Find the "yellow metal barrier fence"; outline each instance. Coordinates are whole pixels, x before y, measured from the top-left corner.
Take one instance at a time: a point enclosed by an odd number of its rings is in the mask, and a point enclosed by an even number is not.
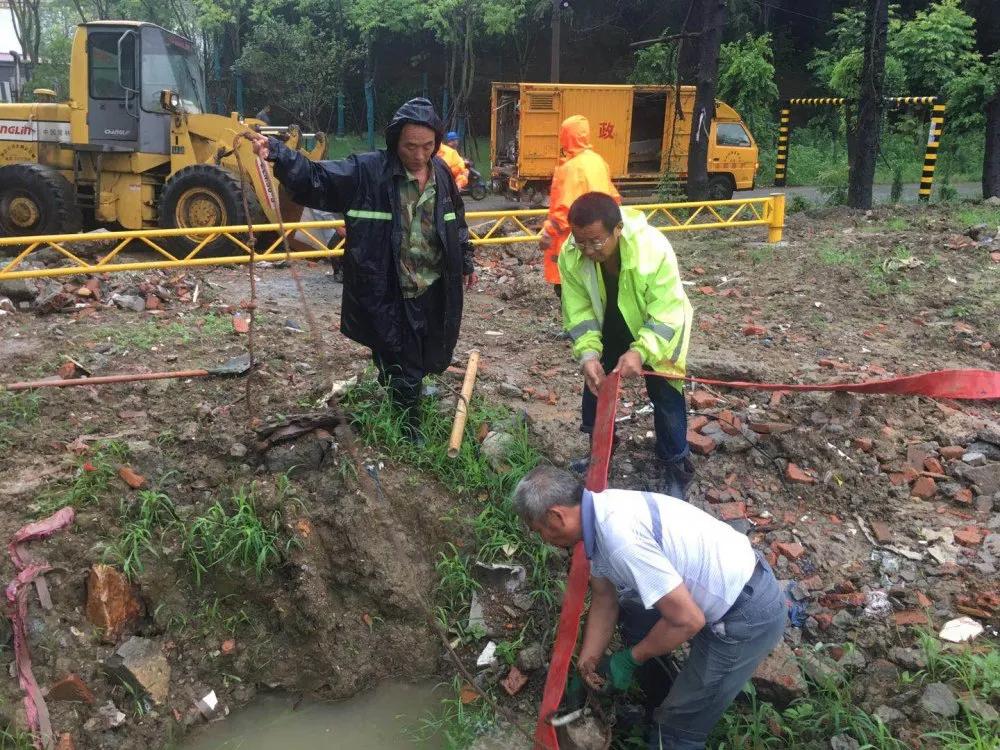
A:
[[[248,263],[251,254],[245,225],[192,229],[158,229],[82,234],[40,235],[25,237],[0,237],[0,255],[7,248],[14,248],[16,254],[11,258],[0,258],[0,280],[62,276]],[[651,224],[661,231],[668,232],[768,226],[768,242],[779,242],[782,236],[785,210],[785,194],[773,194],[767,197],[719,201],[637,205],[629,207],[643,210]],[[327,248],[316,234],[317,230],[335,229],[344,225],[342,220],[285,223],[285,233],[300,243],[311,244],[314,249],[297,249],[286,255],[278,224],[255,225],[255,233],[266,238],[266,244],[258,245],[255,256],[257,262],[279,262],[289,259],[313,259],[337,257],[344,253],[344,239]],[[496,245],[538,242],[542,231],[528,226],[526,220],[546,216],[546,209],[516,211],[468,211],[466,217],[474,245]],[[47,248],[65,257],[70,265],[42,268],[23,268],[22,264],[32,259],[32,255]],[[224,256],[205,255],[205,248],[219,238],[228,239],[240,254]],[[197,243],[190,250],[179,251],[171,245],[171,239],[181,237]],[[126,247],[132,255],[139,249],[153,254],[147,261],[123,257]],[[89,249],[94,258],[83,257]]]

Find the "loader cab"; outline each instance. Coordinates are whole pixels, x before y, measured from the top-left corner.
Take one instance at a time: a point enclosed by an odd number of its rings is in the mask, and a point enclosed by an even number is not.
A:
[[[176,94],[177,109],[190,115],[205,111],[205,90],[196,47],[192,41],[151,24],[97,22],[82,25],[81,30],[85,35],[86,80],[74,77],[74,83],[86,91],[73,93],[76,101],[86,98],[86,145],[100,151],[131,151],[156,154],[169,154],[171,114],[164,106],[164,90]]]

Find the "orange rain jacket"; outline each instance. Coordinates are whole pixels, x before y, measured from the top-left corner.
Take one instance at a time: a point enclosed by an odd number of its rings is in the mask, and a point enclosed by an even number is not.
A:
[[[608,164],[600,155],[593,151],[589,139],[590,129],[587,117],[575,115],[564,120],[561,126],[559,140],[563,156],[561,164],[555,169],[550,190],[549,212],[543,227],[544,266],[545,280],[553,284],[561,283],[557,263],[561,247],[570,234],[568,215],[570,207],[577,198],[588,192],[600,192],[610,195],[620,204],[622,199],[612,183]]]
[[[468,184],[469,171],[464,159],[455,149],[442,142],[437,154],[446,164],[454,177],[457,187],[461,190],[465,188]]]

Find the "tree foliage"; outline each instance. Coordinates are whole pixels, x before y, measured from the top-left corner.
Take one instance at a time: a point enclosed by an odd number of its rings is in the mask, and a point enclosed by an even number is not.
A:
[[[661,85],[672,84],[676,81],[677,65],[677,48],[675,43],[669,42],[660,42],[643,48],[636,52],[634,67],[628,77],[628,83],[639,85]]]
[[[718,96],[738,111],[757,139],[767,141],[771,139],[774,129],[774,108],[778,98],[778,90],[775,80],[771,34],[756,36],[749,34],[734,42],[722,45],[720,52]]]
[[[322,112],[328,108],[343,84],[344,67],[349,56],[345,41],[319,31],[309,19],[293,25],[281,20],[272,19],[259,23],[236,63],[236,69],[241,72],[260,98],[274,107],[285,110],[296,120],[301,112],[301,123],[311,129],[323,127]]]

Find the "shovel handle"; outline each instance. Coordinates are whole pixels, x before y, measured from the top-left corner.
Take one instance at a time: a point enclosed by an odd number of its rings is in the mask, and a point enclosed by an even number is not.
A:
[[[129,374],[89,377],[70,379],[26,381],[9,384],[0,388],[9,391],[16,391],[47,387],[59,387],[95,385],[176,378],[202,377],[211,374],[205,369],[191,370]]]

